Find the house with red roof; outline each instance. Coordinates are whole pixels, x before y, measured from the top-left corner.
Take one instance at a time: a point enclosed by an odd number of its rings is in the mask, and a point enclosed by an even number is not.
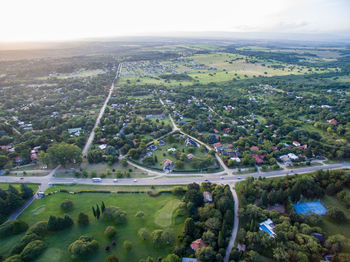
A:
[[[257,165],[258,164],[262,164],[264,161],[264,159],[266,155],[252,154],[252,156],[255,160]]]
[[[332,118],[333,119],[328,120],[328,123],[335,125],[338,125],[339,123],[336,119]]]
[[[221,132],[219,130],[215,129],[213,130],[215,134],[219,134]]]
[[[300,147],[302,145],[297,141],[293,141],[293,145],[297,147]]]
[[[194,241],[193,241],[190,246],[191,246],[191,248],[195,251],[196,251],[201,248],[204,247],[208,246],[207,245],[202,239],[198,239]]]
[[[224,128],[224,130],[223,130],[225,133],[229,133],[230,132],[230,128]]]

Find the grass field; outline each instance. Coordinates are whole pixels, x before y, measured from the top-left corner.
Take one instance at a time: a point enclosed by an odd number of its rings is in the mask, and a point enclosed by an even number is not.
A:
[[[39,186],[39,184],[34,184],[26,183],[27,186],[31,188],[35,191],[37,191],[37,190]],[[10,183],[0,183],[0,189],[5,189],[5,191],[8,187]],[[12,183],[10,184],[16,188],[16,189],[20,190],[20,187],[21,183]]]
[[[117,255],[120,262],[137,261],[150,255],[156,259],[160,256],[165,256],[172,251],[172,247],[154,248],[152,244],[147,241],[143,242],[138,238],[137,233],[139,229],[145,227],[151,232],[157,229],[164,229],[168,228],[173,229],[177,236],[181,231],[183,224],[183,218],[174,218],[173,214],[180,199],[169,193],[164,193],[157,197],[151,197],[144,193],[133,194],[129,193],[122,194],[112,193],[108,194],[100,193],[87,193],[76,195],[64,193],[57,193],[34,202],[19,218],[25,221],[30,225],[42,220],[48,220],[50,215],[63,216],[65,213],[58,208],[59,204],[66,199],[71,199],[74,203],[74,209],[68,213],[76,222],[79,212],[83,212],[89,215],[90,225],[86,227],[81,227],[74,225],[72,229],[68,229],[57,233],[52,233],[44,239],[48,246],[44,254],[42,254],[35,262],[78,261],[104,261],[107,255],[112,253]],[[101,203],[103,201],[107,206],[117,206],[127,212],[127,223],[122,225],[116,225],[117,233],[116,239],[117,245],[108,252],[104,250],[105,246],[110,245],[112,241],[105,237],[103,233],[106,227],[112,224],[101,219],[98,222],[93,216],[91,210],[91,206]],[[67,250],[68,246],[83,234],[88,234],[94,236],[99,243],[99,248],[97,252],[90,256],[83,259],[72,259]],[[0,240],[0,253],[6,253],[22,235],[12,237]],[[126,240],[132,241],[133,245],[132,251],[128,252],[123,248],[122,243]],[[136,218],[135,215],[138,211],[143,211],[145,215],[143,218]],[[162,221],[157,225],[156,221]]]
[[[215,52],[217,53],[203,54],[199,54],[187,57],[187,59],[197,64],[205,65],[208,69],[195,69],[178,63],[174,60],[173,65],[177,70],[185,72],[194,79],[191,81],[187,80],[179,81],[173,80],[169,81],[159,78],[157,74],[150,76],[144,76],[143,70],[139,69],[140,73],[138,76],[126,76],[121,78],[119,83],[124,86],[131,85],[141,85],[145,84],[156,85],[163,85],[171,87],[181,85],[187,86],[196,83],[207,84],[211,82],[226,82],[234,79],[239,80],[262,76],[267,77],[277,76],[314,74],[335,71],[335,68],[330,68],[326,70],[318,70],[314,67],[310,67],[286,64],[277,61],[260,59],[253,57],[241,55],[222,52]],[[168,61],[162,61],[162,64],[168,64]]]
[[[58,184],[52,186],[45,191],[46,193],[60,191],[58,190],[64,189],[70,192],[77,192],[83,190],[100,190],[116,192],[145,192],[152,191],[156,192],[164,190],[171,190],[172,186],[165,185],[151,186],[141,186],[134,185],[136,186],[120,185],[109,185],[111,186],[103,185],[94,185],[72,184],[68,185],[62,184]]]

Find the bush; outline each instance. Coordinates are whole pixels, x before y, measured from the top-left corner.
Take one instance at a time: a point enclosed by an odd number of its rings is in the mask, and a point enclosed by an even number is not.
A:
[[[33,241],[37,240],[41,240],[41,237],[34,233],[30,233],[25,235],[24,235],[19,242],[16,243],[16,244],[11,251],[11,254],[19,254],[26,246],[28,244]]]
[[[13,235],[18,234],[27,230],[28,229],[28,225],[23,221],[19,220],[13,220],[5,222],[1,225],[0,226],[0,237],[2,238]]]
[[[73,209],[74,205],[72,201],[70,200],[66,200],[68,199],[64,200],[61,204],[60,207],[63,211],[67,212]]]
[[[114,226],[107,226],[104,232],[104,235],[108,238],[113,238],[116,234],[116,230]]]
[[[116,207],[112,206],[112,207],[105,208],[105,210],[103,214],[104,219],[110,221],[112,221],[117,224],[121,224],[126,222],[126,219],[127,213],[119,208],[120,207]]]
[[[91,237],[83,235],[79,239],[75,241],[69,246],[68,250],[71,254],[73,258],[78,258],[84,256],[97,250],[98,248],[98,242],[94,239]]]
[[[89,219],[88,215],[85,215],[87,214],[80,212],[82,213],[79,213],[78,217],[78,221],[77,221],[80,226],[85,226],[89,224]]]
[[[126,240],[126,241],[123,242],[123,247],[128,251],[130,251],[131,250],[133,245],[132,242]]]
[[[66,215],[65,214],[64,218],[52,216],[50,216],[47,226],[48,231],[57,231],[65,229],[72,226],[74,223],[70,216]]]
[[[22,259],[25,261],[31,261],[35,259],[41,254],[42,254],[45,248],[46,248],[46,244],[42,241],[40,240],[36,240],[31,242],[23,249],[23,250],[21,254]]]
[[[29,228],[28,232],[27,233],[27,234],[34,233],[41,237],[47,234],[48,230],[47,232],[47,222],[43,221],[40,221],[38,222]]]
[[[106,258],[105,262],[118,262],[118,260],[117,256],[113,254],[114,255],[110,255]]]
[[[138,218],[140,218],[144,217],[144,212],[140,211],[138,211],[135,216]]]

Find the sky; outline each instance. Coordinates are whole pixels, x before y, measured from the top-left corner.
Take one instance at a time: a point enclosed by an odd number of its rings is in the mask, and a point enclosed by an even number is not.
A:
[[[182,32],[263,32],[284,33],[323,34],[336,33],[350,36],[350,0],[211,0],[110,0],[0,0],[0,7],[2,11],[0,17],[0,42],[25,41],[45,41],[68,40],[97,37],[108,37],[146,35],[164,35]]]

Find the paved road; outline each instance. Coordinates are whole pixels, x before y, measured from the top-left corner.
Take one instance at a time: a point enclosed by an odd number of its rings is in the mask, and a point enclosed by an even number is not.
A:
[[[36,199],[38,198],[37,193],[41,191],[45,191],[50,185],[50,181],[54,176],[56,172],[60,167],[60,165],[53,169],[47,176],[41,177],[40,178],[40,185],[37,191],[37,192],[34,193],[33,197],[28,200],[27,201],[21,208],[17,210],[13,213],[11,215],[9,218],[9,220],[13,220],[17,219],[18,216]],[[24,179],[20,181],[23,181],[25,184]]]
[[[118,66],[117,73],[115,78],[112,84],[107,97],[103,105],[97,118],[94,126],[86,143],[83,149],[82,153],[84,157],[86,157],[92,142],[93,142],[95,135],[95,128],[98,127],[98,126],[103,115],[105,111],[105,109],[110,99],[114,89],[114,83],[118,78],[120,75],[120,73],[122,68],[122,64],[121,62]]]

